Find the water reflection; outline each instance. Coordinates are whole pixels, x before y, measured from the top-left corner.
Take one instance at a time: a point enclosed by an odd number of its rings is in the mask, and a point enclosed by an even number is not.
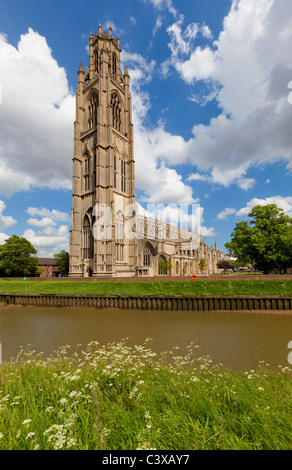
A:
[[[73,347],[80,343],[85,347],[91,340],[96,340],[103,344],[127,338],[130,345],[141,344],[148,337],[153,339],[152,347],[155,352],[168,351],[175,346],[179,346],[183,353],[191,342],[200,346],[199,355],[210,355],[215,363],[221,363],[232,368],[248,370],[255,368],[261,359],[275,368],[279,365],[288,366],[288,344],[292,337],[292,315],[288,313],[212,312],[143,311],[116,310],[112,309],[101,310],[86,308],[48,308],[26,307],[0,307],[0,341],[2,345],[2,359],[6,361],[15,356],[22,345],[25,349],[29,344],[38,352],[44,352],[45,357],[62,345],[69,344]]]

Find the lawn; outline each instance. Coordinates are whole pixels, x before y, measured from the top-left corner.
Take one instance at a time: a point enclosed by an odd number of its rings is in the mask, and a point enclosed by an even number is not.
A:
[[[206,280],[170,281],[80,281],[57,281],[51,280],[45,281],[27,280],[29,281],[19,280],[2,279],[0,282],[0,293],[14,293],[63,294],[98,294],[129,295],[135,294],[150,295],[154,294],[171,295],[280,295],[292,295],[292,280],[283,279],[269,280],[252,280],[248,279],[238,280]]]

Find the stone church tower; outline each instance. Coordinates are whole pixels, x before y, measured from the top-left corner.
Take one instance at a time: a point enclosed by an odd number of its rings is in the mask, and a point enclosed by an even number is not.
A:
[[[69,276],[73,277],[154,276],[166,275],[175,276],[209,275],[218,273],[217,263],[224,253],[218,251],[216,246],[209,248],[198,233],[141,215],[135,213],[135,177],[132,114],[132,103],[130,89],[130,78],[126,67],[122,73],[121,66],[119,37],[113,37],[111,27],[102,33],[100,24],[96,35],[91,33],[89,44],[89,65],[85,70],[81,62],[78,73],[78,87],[76,93],[76,118],[74,126],[73,180],[70,241],[70,269]],[[199,264],[202,257],[206,262],[206,267],[201,272]]]
[[[89,65],[85,71],[81,61],[78,73],[78,87],[76,93],[76,118],[74,129],[73,182],[70,241],[70,277],[76,277],[125,275],[133,275],[136,262],[135,255],[135,241],[124,237],[124,227],[127,222],[127,212],[125,208],[135,204],[135,174],[133,148],[132,106],[130,90],[130,79],[127,69],[122,73],[120,56],[121,52],[119,37],[113,37],[112,30],[102,32],[99,24],[98,34],[91,33],[89,44]],[[133,215],[128,212],[129,221]]]

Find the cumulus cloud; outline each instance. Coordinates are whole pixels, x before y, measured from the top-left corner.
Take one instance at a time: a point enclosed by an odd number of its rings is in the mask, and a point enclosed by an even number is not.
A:
[[[246,177],[247,171],[256,164],[269,162],[273,163],[281,159],[287,162],[287,170],[292,170],[292,136],[291,132],[292,108],[289,104],[289,85],[292,75],[292,58],[291,53],[292,31],[292,3],[288,0],[233,0],[231,8],[224,20],[222,30],[217,40],[204,46],[196,44],[199,31],[203,34],[201,25],[185,26],[185,20],[182,16],[168,28],[171,57],[163,64],[165,75],[171,66],[176,70],[185,82],[195,87],[198,82],[210,86],[212,100],[216,99],[220,113],[206,124],[201,124],[193,126],[193,137],[181,144],[181,161],[191,162],[200,171],[209,176],[209,180],[226,186],[235,183],[245,191],[255,184],[254,180]],[[212,38],[209,29],[205,29],[205,39]],[[198,96],[194,93],[191,98],[198,102]],[[203,105],[209,99],[205,95]]]
[[[69,249],[69,233],[67,225],[60,225],[58,228],[54,227],[45,227],[43,230],[35,231],[31,229],[28,229],[24,231],[23,237],[30,241],[37,251],[37,257],[53,257],[54,254],[59,252],[63,250],[68,251]]]
[[[16,224],[18,222],[12,217],[3,215],[3,211],[4,211],[6,207],[5,203],[1,200],[0,201],[0,231],[1,231]]]
[[[10,237],[4,233],[0,232],[0,245],[4,244],[7,239]]]
[[[256,205],[265,205],[274,204],[281,208],[288,216],[292,217],[292,197],[275,196],[271,196],[264,199],[257,198],[253,198],[252,200],[247,203],[246,207],[242,208],[236,212],[236,216],[238,217],[247,216]]]
[[[2,102],[0,109],[0,195],[9,196],[18,191],[27,190],[33,187],[63,188],[71,189],[71,167],[73,147],[73,127],[75,107],[75,99],[69,88],[65,70],[59,66],[54,58],[45,38],[29,27],[28,32],[20,37],[17,47],[12,46],[4,34],[0,34],[0,71],[2,91]]]
[[[193,173],[188,176],[187,181],[201,181],[205,182],[209,184],[215,184],[220,185],[225,187],[229,187],[233,183],[237,184],[240,188],[246,191],[252,188],[256,182],[254,178],[246,178],[245,175],[247,170],[246,166],[239,166],[238,168],[232,169],[226,169],[222,170],[216,167],[213,167],[209,174],[207,173],[202,174],[197,172]]]
[[[227,216],[234,214],[236,211],[236,209],[232,208],[226,208],[217,215],[217,219],[220,220],[225,220],[229,217]]]
[[[41,227],[56,226],[56,223],[51,219],[47,217],[43,217],[45,218],[39,219],[31,218],[27,220],[27,223],[30,225]]]
[[[39,257],[53,257],[54,254],[64,250],[69,252],[69,226],[68,226],[70,219],[69,214],[55,209],[51,210],[44,207],[30,207],[25,211],[31,216],[27,221],[28,224],[38,228],[38,230],[34,230],[30,228],[25,231],[23,236],[29,240],[35,248]]]
[[[186,82],[191,83],[194,79],[195,73],[197,79],[205,79],[210,78],[215,66],[212,50],[208,47],[203,49],[199,46],[194,49],[196,39],[200,34],[203,38],[212,39],[212,33],[208,25],[191,22],[184,30],[184,16],[180,15],[178,20],[167,28],[168,33],[170,38],[169,47],[171,51],[171,58],[166,60],[162,65],[163,76],[168,73],[170,66],[173,66],[179,73]]]
[[[29,207],[26,212],[32,217],[37,216],[44,218],[47,218],[53,221],[58,222],[65,222],[70,220],[68,213],[53,209],[53,211],[43,207],[41,208],[33,207]]]

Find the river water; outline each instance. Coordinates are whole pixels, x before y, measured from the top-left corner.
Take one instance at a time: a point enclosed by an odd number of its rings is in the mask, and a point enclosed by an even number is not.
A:
[[[288,367],[288,344],[292,339],[292,312],[217,312],[159,311],[138,311],[109,309],[101,310],[90,308],[50,308],[5,306],[0,308],[0,341],[2,348],[2,361],[7,361],[16,356],[21,347],[32,349],[43,353],[44,358],[61,346],[70,345],[74,348],[78,343],[85,347],[92,340],[98,341],[102,344],[119,341],[126,338],[129,345],[142,344],[146,338],[153,338],[152,349],[156,352],[170,351],[175,345],[179,347],[182,354],[186,353],[186,347],[192,342],[199,347],[198,351],[199,355],[210,355],[215,364],[221,363],[225,366],[235,369],[248,370],[256,368],[261,360],[273,367]]]

